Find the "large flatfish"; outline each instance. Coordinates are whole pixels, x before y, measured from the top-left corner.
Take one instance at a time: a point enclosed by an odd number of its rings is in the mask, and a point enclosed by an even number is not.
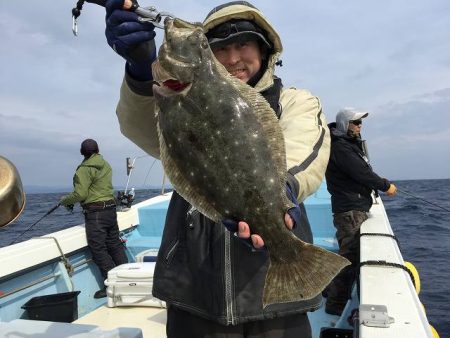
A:
[[[153,88],[158,108],[158,124],[161,159],[165,171],[177,192],[202,213],[217,223],[225,219],[242,220],[248,222],[253,232],[262,236],[269,252],[270,261],[263,293],[263,306],[278,303],[310,299],[319,294],[348,262],[345,258],[300,240],[287,229],[284,223],[284,215],[293,205],[286,196],[286,179],[287,175],[284,138],[275,114],[266,100],[253,88],[228,74],[226,70],[215,58],[209,46],[201,25],[174,19],[165,22],[165,38],[152,69],[156,83]]]

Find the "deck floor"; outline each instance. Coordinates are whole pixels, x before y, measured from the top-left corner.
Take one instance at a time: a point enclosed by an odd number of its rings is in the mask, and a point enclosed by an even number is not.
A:
[[[108,308],[105,304],[94,311],[78,319],[73,323],[82,324],[88,324],[95,325],[104,330],[112,330],[118,327],[126,327],[141,328],[144,338],[161,338],[166,337],[165,325],[166,323],[166,309],[147,307],[122,307]],[[339,317],[326,314],[323,307],[316,311],[308,313],[311,322],[313,337],[319,337],[321,328],[324,327],[332,327],[336,325]]]
[[[139,328],[142,330],[144,338],[161,338],[166,337],[165,325],[166,323],[166,309],[147,307],[122,307],[108,308],[105,304],[94,311],[78,319],[73,323],[82,324],[88,324],[95,325],[104,330],[111,330],[119,327],[128,327]]]

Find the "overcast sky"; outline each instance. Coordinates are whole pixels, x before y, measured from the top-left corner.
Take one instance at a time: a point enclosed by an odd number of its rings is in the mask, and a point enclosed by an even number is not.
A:
[[[328,121],[334,121],[337,109],[351,106],[371,113],[363,124],[363,137],[367,139],[373,167],[379,175],[392,179],[450,178],[450,19],[450,2],[446,0],[380,0],[374,1],[346,0],[298,1],[254,1],[278,30],[284,44],[283,67],[276,69],[285,85],[308,89],[320,98]],[[79,20],[79,37],[73,37],[71,30],[71,12],[76,0],[4,1],[0,2],[0,154],[11,160],[19,170],[24,186],[70,186],[75,168],[82,159],[79,150],[80,142],[87,137],[97,139],[102,154],[113,165],[115,186],[126,184],[125,158],[145,156],[144,152],[121,135],[115,112],[125,62],[109,48],[104,37],[104,8],[86,2]],[[145,2],[141,1],[142,6],[155,5],[160,11],[168,11],[185,20],[201,21],[211,8],[223,1],[199,0]],[[131,180],[131,185],[159,185],[162,179],[161,165],[158,161],[149,173],[153,158],[143,157],[136,161],[136,173]],[[157,29],[157,45],[161,42],[162,31]]]

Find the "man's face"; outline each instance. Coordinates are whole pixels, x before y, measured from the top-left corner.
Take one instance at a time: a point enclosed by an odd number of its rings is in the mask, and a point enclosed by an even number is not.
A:
[[[361,119],[357,119],[359,120],[349,121],[348,130],[349,135],[356,135],[360,134],[362,126],[362,121]]]
[[[215,56],[218,60],[227,70],[231,75],[247,83],[260,69],[262,64],[262,57],[259,45],[257,41],[248,41],[246,42],[242,42],[232,43],[220,48],[215,48],[212,50]]]

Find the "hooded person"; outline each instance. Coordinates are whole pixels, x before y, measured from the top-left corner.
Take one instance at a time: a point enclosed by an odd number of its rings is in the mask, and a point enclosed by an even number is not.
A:
[[[326,313],[340,315],[351,295],[351,291],[359,262],[359,233],[361,224],[368,218],[368,214],[373,203],[372,192],[383,191],[389,196],[395,195],[397,187],[388,180],[377,175],[370,164],[361,137],[361,131],[364,119],[368,117],[369,113],[358,111],[352,108],[344,108],[337,113],[335,122],[329,124],[331,135],[331,150],[329,163],[326,172],[327,189],[331,195],[331,199],[334,225],[337,231],[336,235],[339,246],[339,254],[347,258],[353,264],[344,269],[333,281],[327,289]]]
[[[74,204],[78,203],[82,206],[85,219],[85,228],[88,245],[92,255],[93,260],[99,268],[102,277],[100,289],[94,294],[94,298],[101,298],[106,297],[106,288],[103,283],[107,276],[107,272],[116,266],[123,264],[128,262],[123,245],[120,239],[116,211],[116,206],[112,181],[112,170],[110,165],[99,153],[99,148],[97,142],[92,139],[86,139],[81,144],[80,153],[85,157],[76,170],[73,179],[73,192],[66,195],[61,198],[59,203],[70,210],[73,209]]]
[[[222,224],[217,224],[208,219],[174,191],[169,205],[164,231],[154,274],[153,295],[168,303],[167,337],[221,337],[232,334],[236,337],[264,336],[269,337],[311,337],[311,329],[306,312],[318,309],[321,303],[321,295],[302,301],[274,304],[263,308],[262,295],[269,261],[267,250],[252,250],[239,237],[248,238],[251,225],[241,222],[228,232]],[[283,48],[279,35],[263,14],[257,8],[245,1],[233,1],[214,8],[206,17],[203,23],[205,35],[216,58],[230,74],[252,86],[267,100],[277,117],[285,137],[286,163],[288,171],[287,188],[291,199],[300,202],[296,216],[289,215],[286,226],[304,241],[312,242],[312,234],[302,201],[316,191],[322,182],[329,157],[329,132],[319,99],[306,90],[283,86],[281,79],[273,74]],[[145,23],[139,22],[136,14],[123,10],[121,0],[108,0],[106,6],[106,37],[109,45],[126,60],[125,75],[116,112],[123,134],[153,157],[160,158],[157,128],[155,99],[152,92],[152,76],[149,71],[151,62],[155,59],[156,52],[137,55],[138,50],[150,50],[154,42],[154,30]],[[252,234],[250,243],[259,248],[264,239]],[[134,28],[125,32],[127,25]]]
[[[366,112],[361,112],[357,111],[352,108],[346,108],[339,111],[336,116],[336,130],[337,132],[341,132],[344,134],[348,134],[349,130],[350,121],[358,121],[363,119],[364,118],[368,117],[369,114]]]

